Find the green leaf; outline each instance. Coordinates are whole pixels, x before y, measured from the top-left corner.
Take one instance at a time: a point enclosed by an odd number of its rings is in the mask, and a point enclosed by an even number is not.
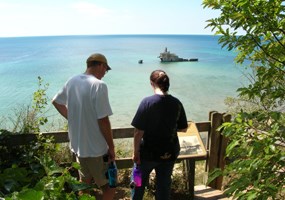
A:
[[[56,175],[61,175],[63,173],[62,170],[63,169],[53,169],[55,170],[50,170],[48,174],[49,176]]]
[[[37,191],[32,189],[29,189],[22,191],[17,195],[19,196],[17,196],[19,200],[42,200],[44,196],[44,195],[43,191]]]
[[[276,149],[275,145],[269,145],[270,150],[273,152],[277,151],[276,150]]]
[[[80,169],[80,164],[76,162],[73,162],[72,164],[72,168],[73,167],[78,170]]]
[[[80,200],[96,200],[96,198],[87,194],[84,194],[80,196],[79,199]]]
[[[230,143],[227,147],[226,150],[227,155],[236,147],[238,146],[240,142],[237,140],[231,142]]]
[[[79,182],[81,183],[69,183],[69,187],[71,188],[73,192],[76,192],[84,190],[92,189],[93,187],[91,185],[83,183],[84,182]]]
[[[223,173],[221,169],[217,168],[215,169],[211,172],[210,173],[207,181],[207,185],[212,182],[212,181],[218,177],[223,175]]]

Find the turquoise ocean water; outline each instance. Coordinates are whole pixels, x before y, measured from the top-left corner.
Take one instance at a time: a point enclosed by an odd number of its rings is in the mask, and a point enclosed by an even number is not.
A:
[[[180,99],[184,105],[188,120],[201,121],[208,121],[208,112],[214,110],[221,112],[225,111],[224,99],[228,96],[236,96],[236,89],[242,85],[242,68],[235,65],[233,61],[236,54],[221,48],[218,42],[218,36],[194,35],[104,35],[100,36],[66,36],[34,37],[0,38],[0,116],[9,116],[16,107],[31,102],[32,94],[37,88],[37,77],[41,76],[45,83],[49,83],[48,95],[51,99],[70,76],[84,72],[86,67],[85,62],[87,57],[94,52],[99,52],[105,54],[112,69],[103,79],[108,85],[110,101],[114,113],[111,118],[112,127],[128,127],[142,98],[153,94],[149,81],[149,74],[156,69],[164,69],[170,77],[170,93]],[[198,58],[200,62],[185,62],[161,63],[158,56],[165,48],[183,58]],[[49,119],[56,119],[61,118],[49,103],[48,108]],[[139,59],[143,59],[143,64],[138,63]]]

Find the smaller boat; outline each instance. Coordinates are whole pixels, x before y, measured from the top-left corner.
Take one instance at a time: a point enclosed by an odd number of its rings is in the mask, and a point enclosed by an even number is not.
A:
[[[143,63],[143,60],[139,60],[138,63],[141,64]]]

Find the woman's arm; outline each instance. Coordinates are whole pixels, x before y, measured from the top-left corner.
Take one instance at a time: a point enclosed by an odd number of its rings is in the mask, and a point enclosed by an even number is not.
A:
[[[134,145],[133,160],[135,163],[140,164],[140,146],[141,140],[144,134],[144,131],[142,130],[138,130],[140,129],[135,128],[134,133]]]

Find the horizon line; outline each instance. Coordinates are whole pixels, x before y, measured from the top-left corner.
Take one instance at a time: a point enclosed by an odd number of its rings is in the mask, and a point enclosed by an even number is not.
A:
[[[171,36],[171,35],[176,36],[190,35],[197,36],[219,36],[221,35],[211,34],[171,34],[167,33],[167,34],[160,33],[150,34],[143,33],[139,34],[70,34],[64,35],[66,34],[60,35],[36,35],[18,36],[0,36],[0,38],[20,38],[37,37],[69,37],[86,36],[152,36],[150,35],[156,36],[160,35]]]

